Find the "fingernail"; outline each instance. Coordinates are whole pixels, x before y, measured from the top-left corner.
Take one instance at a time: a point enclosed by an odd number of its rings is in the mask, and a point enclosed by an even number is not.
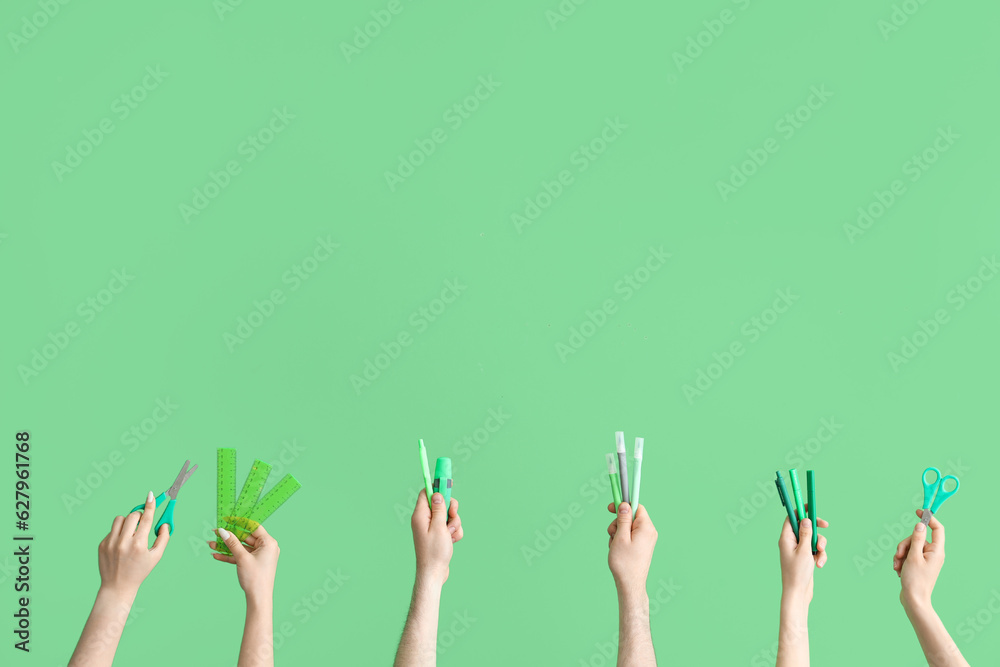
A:
[[[923,532],[926,530],[926,526],[922,523],[918,523],[915,528],[917,532]]]
[[[149,491],[146,501],[147,504],[155,502],[155,498],[153,492]]]
[[[230,532],[223,528],[218,528],[218,533],[220,538],[224,540],[228,540],[230,536]]]
[[[457,528],[458,527],[454,525],[450,525],[448,526],[450,534],[454,534],[456,532]]]
[[[442,504],[443,502],[443,498],[442,494],[438,493],[434,493],[436,494],[433,494],[432,499],[433,504]]]

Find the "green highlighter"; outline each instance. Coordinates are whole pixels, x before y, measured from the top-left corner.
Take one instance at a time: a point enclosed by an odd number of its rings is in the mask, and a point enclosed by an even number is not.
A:
[[[613,496],[613,500],[616,514],[622,501],[620,487],[620,482],[619,475],[617,471],[617,456],[613,453],[608,453],[606,457],[610,482]]]
[[[428,505],[431,505],[431,497],[433,493],[432,484],[428,463],[426,448],[422,439],[419,439],[419,450],[427,497]]]
[[[789,469],[789,475],[791,483],[797,516],[800,521],[806,518],[805,507],[803,502],[801,490],[797,473],[797,469]],[[798,533],[799,525],[792,526],[796,532]]]
[[[450,508],[450,502],[453,482],[452,477],[452,462],[450,458],[444,457],[439,457],[436,462],[433,484],[433,491],[441,493],[443,497],[446,511]]]
[[[815,478],[813,470],[807,470],[807,486],[808,508],[808,516],[812,525],[812,552],[815,556],[817,552],[818,534],[815,494]]]

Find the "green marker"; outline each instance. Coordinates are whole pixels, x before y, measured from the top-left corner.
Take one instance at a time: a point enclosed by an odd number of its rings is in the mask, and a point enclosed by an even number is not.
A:
[[[622,501],[621,497],[619,476],[617,472],[616,461],[616,454],[609,452],[606,456],[608,467],[609,478],[611,485],[614,505],[616,513],[618,508]]]
[[[798,532],[797,530],[798,522],[792,500],[789,498],[787,489],[784,480],[779,471],[776,471],[776,478],[775,482],[781,502],[787,513],[792,530],[797,542],[798,540]]]
[[[441,457],[436,460],[435,473],[433,483],[433,491],[441,493],[444,499],[445,510],[449,510],[453,483],[452,476],[452,463],[450,458]]]
[[[431,497],[433,493],[432,484],[428,463],[426,449],[423,440],[419,438],[419,449],[427,497],[428,505],[431,505]]]
[[[639,506],[640,481],[641,477],[641,467],[643,455],[643,445],[644,439],[640,437],[636,437],[633,453],[634,460],[633,471],[633,492],[632,499],[634,504],[633,509],[633,516]]]
[[[817,551],[818,536],[817,525],[816,503],[815,498],[815,478],[813,470],[807,470],[807,486],[808,508],[808,515],[812,525],[812,553],[816,555]]]
[[[796,510],[797,517],[800,521],[806,518],[806,514],[802,498],[801,490],[797,474],[797,469],[790,469],[789,472]],[[797,523],[793,528],[797,535],[799,527]]]

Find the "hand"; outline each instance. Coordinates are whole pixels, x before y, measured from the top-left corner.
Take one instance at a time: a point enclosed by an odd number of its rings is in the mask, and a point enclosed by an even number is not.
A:
[[[149,492],[142,512],[136,511],[125,517],[115,516],[110,533],[99,544],[99,567],[102,589],[112,592],[134,597],[143,581],[160,560],[169,541],[169,526],[164,524],[157,535],[152,548],[148,547],[148,537],[155,520],[154,516],[156,507],[153,493]]]
[[[893,567],[901,579],[900,601],[907,610],[931,606],[931,597],[935,584],[945,560],[945,528],[933,514],[929,523],[932,533],[932,542],[928,543],[926,528],[921,522],[916,525],[913,534],[900,542],[893,559]],[[922,518],[923,510],[919,509],[915,512]]]
[[[813,576],[815,568],[824,566],[828,558],[826,551],[826,536],[820,535],[817,541],[817,554],[812,555],[812,523],[808,518],[801,521],[799,525],[799,537],[797,542],[789,520],[786,516],[778,542],[782,577],[783,592],[787,594],[800,595],[803,601],[807,603],[811,601],[813,593]],[[817,517],[817,526],[825,529],[829,526],[827,521]]]
[[[637,509],[634,521],[629,503],[622,502],[619,506],[616,519],[608,526],[609,542],[608,562],[618,588],[628,592],[639,590],[645,591],[646,580],[658,534],[644,507],[640,504]],[[614,514],[614,505],[609,503],[608,510]]]
[[[267,533],[263,526],[259,525],[246,539],[245,547],[233,533],[219,527],[216,532],[233,554],[229,555],[217,553],[211,554],[216,560],[236,565],[239,584],[246,594],[248,601],[255,601],[259,599],[269,599],[272,594],[280,551],[277,541]],[[217,546],[216,541],[209,541],[209,546],[215,550]]]
[[[456,498],[451,498],[450,507],[445,508],[442,494],[436,492],[432,496],[432,506],[428,506],[425,490],[420,490],[411,521],[417,568],[417,577],[425,582],[443,585],[448,578],[450,561],[453,554],[453,545],[462,539],[463,535],[461,520],[458,514],[458,502]]]

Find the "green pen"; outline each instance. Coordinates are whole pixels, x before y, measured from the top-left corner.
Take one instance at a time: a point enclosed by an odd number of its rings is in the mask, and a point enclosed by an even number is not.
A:
[[[632,493],[633,509],[633,513],[637,511],[639,506],[640,481],[641,477],[641,469],[643,454],[643,445],[644,439],[638,436],[635,440],[633,455],[634,459],[633,472],[633,488]]]
[[[793,533],[798,542],[798,530],[797,532],[798,521],[795,514],[795,509],[793,505],[793,501],[789,497],[786,485],[784,479],[780,473],[780,471],[776,471],[776,478],[775,482],[782,505],[785,507]]]
[[[796,510],[797,517],[800,521],[806,518],[806,514],[797,473],[797,469],[790,469],[789,472]],[[797,523],[793,528],[797,535],[799,527]]]
[[[812,525],[812,553],[816,555],[817,551],[818,536],[817,525],[816,503],[815,498],[815,478],[813,470],[807,470],[807,486],[808,508],[808,515]]]
[[[422,439],[419,439],[419,449],[427,497],[428,505],[430,505],[433,492],[432,488],[432,484],[427,457],[426,448]]]
[[[615,511],[617,513],[618,508],[622,501],[621,497],[619,476],[617,472],[616,461],[616,454],[609,452],[606,456],[608,467],[609,478],[611,486]]]
[[[452,476],[452,462],[450,458],[440,457],[436,462],[434,479],[433,484],[433,491],[441,493],[444,499],[445,511],[449,510],[453,483]]]

